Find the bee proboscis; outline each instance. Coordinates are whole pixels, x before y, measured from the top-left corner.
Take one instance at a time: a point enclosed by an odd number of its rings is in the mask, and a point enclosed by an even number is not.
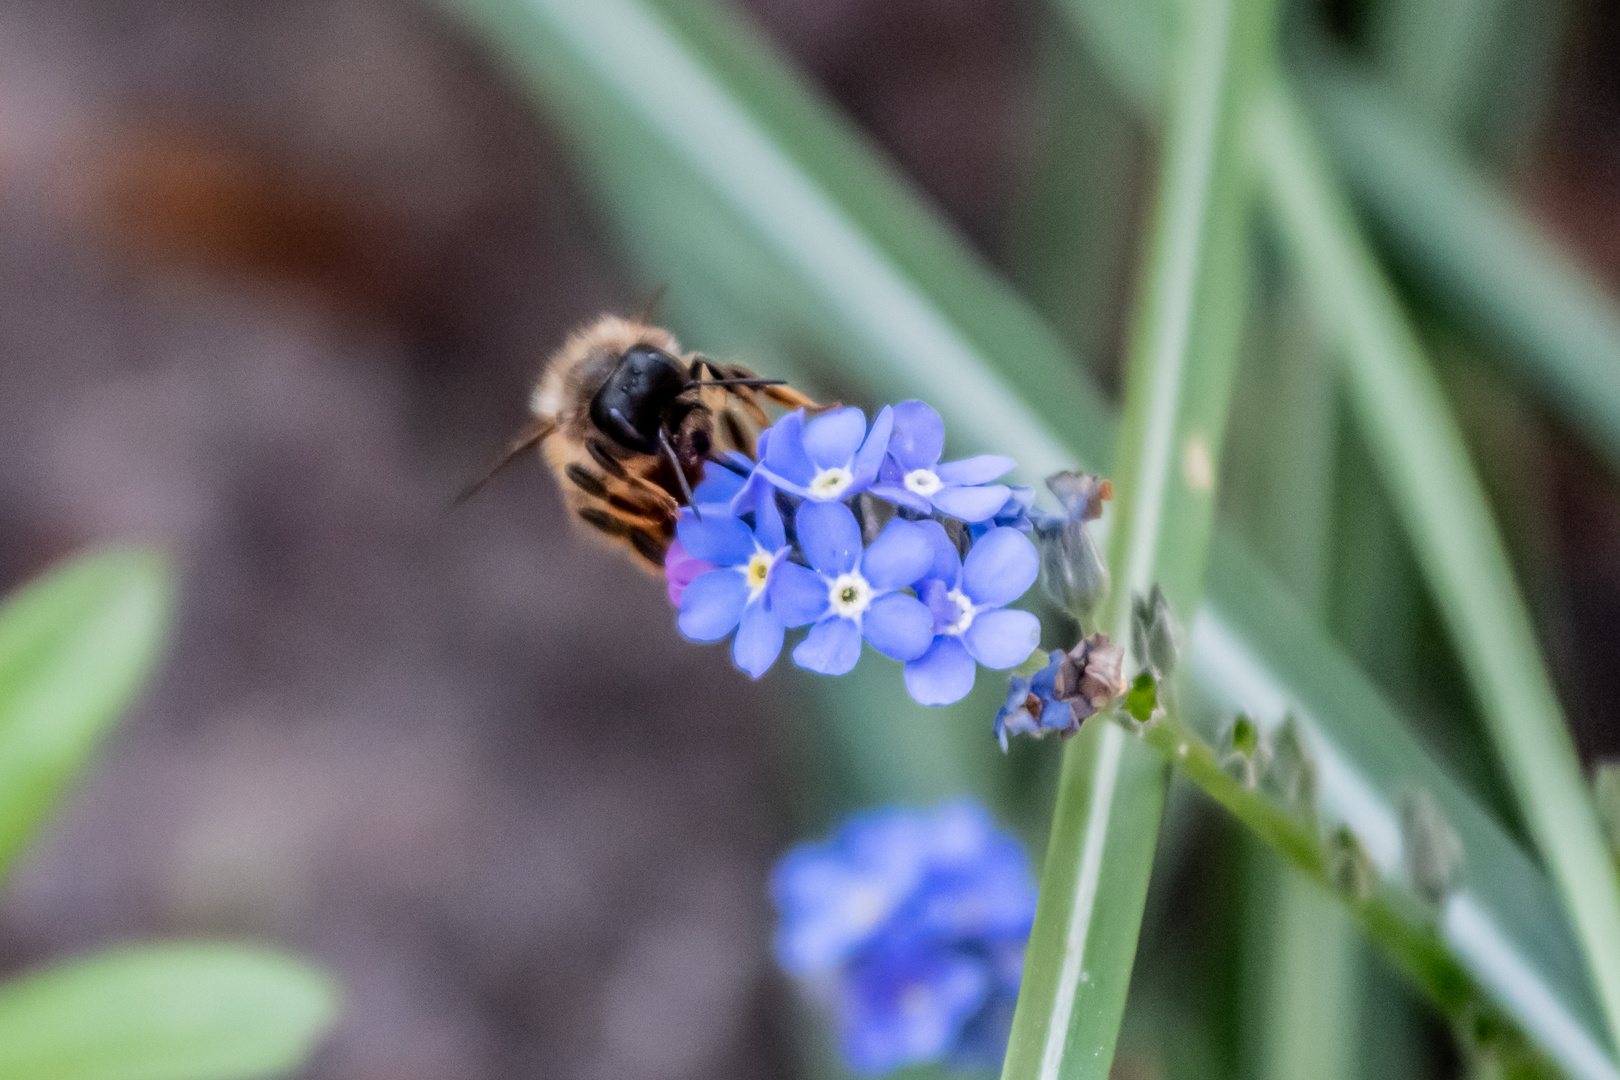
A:
[[[814,401],[779,380],[761,378],[740,366],[723,364],[697,353],[683,353],[675,337],[663,328],[609,314],[572,334],[547,362],[529,400],[533,420],[491,470],[459,497],[466,500],[518,456],[538,446],[558,480],[567,506],[577,518],[661,572],[682,506],[692,506],[692,489],[702,480],[705,463],[733,450],[753,458],[757,434],[770,423],[759,398],[787,408],[820,408]]]

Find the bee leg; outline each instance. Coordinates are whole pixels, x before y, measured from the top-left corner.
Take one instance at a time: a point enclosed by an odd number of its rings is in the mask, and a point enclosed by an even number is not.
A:
[[[626,473],[623,463],[618,459],[596,439],[590,439],[586,441],[586,448],[592,458],[602,470],[610,476],[619,477],[624,477]]]
[[[666,538],[644,529],[632,529],[627,536],[628,540],[637,553],[655,569],[663,571],[669,543]]]
[[[571,463],[565,467],[564,472],[568,480],[588,494],[604,499],[608,494],[606,485],[602,478],[592,473],[582,465],[575,463]]]
[[[732,447],[750,457],[755,457],[755,440],[732,410],[726,409],[718,413],[718,420],[726,436]]]
[[[664,452],[668,457],[685,500],[686,505],[693,510],[694,517],[701,523],[702,517],[696,505],[687,477],[677,454],[669,441],[668,434],[665,428],[659,427],[659,440]]]

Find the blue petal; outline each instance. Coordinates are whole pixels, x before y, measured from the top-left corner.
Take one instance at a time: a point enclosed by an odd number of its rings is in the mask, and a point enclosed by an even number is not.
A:
[[[1002,476],[1017,466],[1013,459],[997,455],[980,455],[974,457],[941,464],[934,471],[946,484],[965,485],[976,485],[985,484]]]
[[[805,639],[795,649],[792,655],[795,662],[800,667],[823,674],[835,676],[846,674],[856,666],[861,652],[861,633],[852,620],[834,616],[815,624]]]
[[[737,626],[748,598],[749,589],[742,574],[726,567],[703,574],[686,587],[681,598],[681,610],[677,621],[680,631],[690,639],[704,642],[720,640]]]
[[[782,479],[801,485],[806,484],[815,476],[816,469],[806,452],[804,441],[804,414],[802,409],[782,417],[772,429],[760,463]]]
[[[677,526],[677,536],[689,554],[696,558],[725,567],[739,566],[748,562],[755,550],[753,534],[746,524],[734,517],[706,516],[700,521],[689,515],[682,517]]]
[[[933,639],[933,615],[923,603],[910,595],[896,592],[877,598],[863,617],[862,624],[865,637],[879,651],[895,660],[908,661],[922,656],[928,649]]]
[[[927,532],[934,552],[933,561],[927,576],[943,582],[948,590],[957,587],[961,573],[962,563],[956,547],[940,523],[930,520],[915,523]]]
[[[919,513],[929,513],[932,507],[928,499],[918,495],[900,484],[880,483],[872,486],[869,490],[874,495],[897,505],[905,506]]]
[[[939,461],[944,445],[944,424],[939,414],[925,403],[917,400],[908,400],[895,406],[893,430],[887,450],[903,470],[930,469]]]
[[[990,669],[1007,669],[1020,665],[1039,646],[1040,626],[1038,618],[1030,612],[1014,609],[998,609],[978,613],[961,637],[971,657]]]
[[[941,633],[960,619],[962,612],[956,602],[949,597],[949,590],[945,583],[933,578],[922,580],[916,587],[918,598],[929,608],[934,620],[934,630],[936,634]]]
[[[867,430],[865,413],[858,408],[848,407],[830,410],[803,426],[803,446],[808,458],[817,469],[849,466]]]
[[[981,486],[948,486],[937,492],[933,497],[933,505],[944,513],[969,523],[990,520],[1006,504],[1010,489],[1001,485]]]
[[[1047,701],[1044,705],[1040,721],[1040,727],[1045,730],[1061,730],[1078,726],[1071,704],[1065,701]]]
[[[992,974],[984,960],[962,951],[936,946],[901,955],[883,952],[863,957],[851,966],[844,981],[840,1012],[841,1049],[853,1072],[872,1075],[890,1072],[904,1066],[937,1060],[948,1052],[958,1040],[967,1021],[981,1008],[991,992]]]
[[[909,587],[927,574],[933,562],[934,552],[929,534],[916,524],[895,518],[888,524],[865,552],[860,561],[861,573],[876,590],[891,590]]]
[[[908,691],[914,700],[923,705],[948,705],[960,700],[973,688],[976,670],[973,660],[958,638],[941,635],[921,658],[908,662],[904,669],[904,680]]]
[[[1018,598],[1035,582],[1039,568],[1039,557],[1033,543],[1021,532],[1013,528],[999,527],[986,532],[974,545],[963,564],[962,589],[977,606],[1001,606]]]
[[[733,659],[737,667],[756,679],[763,675],[774,663],[783,646],[785,634],[782,624],[768,611],[764,603],[757,601],[746,606],[742,612],[740,624],[733,645]]]
[[[871,429],[856,455],[852,470],[857,485],[861,487],[868,485],[875,479],[886,456],[894,421],[893,408],[885,406],[873,421]]]
[[[1029,691],[1043,698],[1051,698],[1055,690],[1055,681],[1056,675],[1066,655],[1062,650],[1054,649],[1049,652],[1047,665],[1034,675],[1029,682]]]
[[[826,611],[829,601],[829,587],[827,581],[817,573],[798,564],[784,561],[775,568],[767,587],[766,602],[782,626],[791,628],[806,625],[819,619]]]
[[[712,461],[705,464],[704,478],[693,491],[694,501],[706,510],[709,504],[728,504],[741,491],[753,469],[753,462],[739,454],[731,453],[726,456],[741,468],[741,472]]]
[[[853,513],[843,503],[806,501],[796,510],[795,523],[798,542],[811,566],[826,575],[834,576],[851,571],[856,567],[861,553],[861,532]]]
[[[786,537],[784,524],[774,491],[764,490],[755,505],[755,525],[754,534],[760,546],[773,553],[780,550],[786,546]]]

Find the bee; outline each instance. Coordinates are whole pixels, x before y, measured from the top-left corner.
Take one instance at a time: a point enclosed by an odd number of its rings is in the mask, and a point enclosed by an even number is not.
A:
[[[814,401],[777,379],[761,379],[743,367],[721,364],[699,353],[684,353],[671,332],[645,322],[608,315],[573,333],[546,362],[530,398],[531,422],[491,470],[457,499],[463,502],[519,456],[538,447],[559,482],[567,507],[577,519],[637,556],[648,568],[662,572],[682,506],[695,506],[691,489],[702,480],[706,461],[723,461],[726,450],[755,457],[757,434],[770,424],[760,399],[788,408],[821,408]]]

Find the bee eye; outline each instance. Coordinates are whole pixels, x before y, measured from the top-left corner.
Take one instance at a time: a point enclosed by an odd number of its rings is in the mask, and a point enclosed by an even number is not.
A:
[[[611,374],[592,399],[590,415],[593,423],[617,442],[632,449],[649,452],[656,447],[660,429],[668,420],[666,411],[670,404],[688,385],[688,376],[675,360],[666,353],[650,345],[636,345],[625,351]]]

